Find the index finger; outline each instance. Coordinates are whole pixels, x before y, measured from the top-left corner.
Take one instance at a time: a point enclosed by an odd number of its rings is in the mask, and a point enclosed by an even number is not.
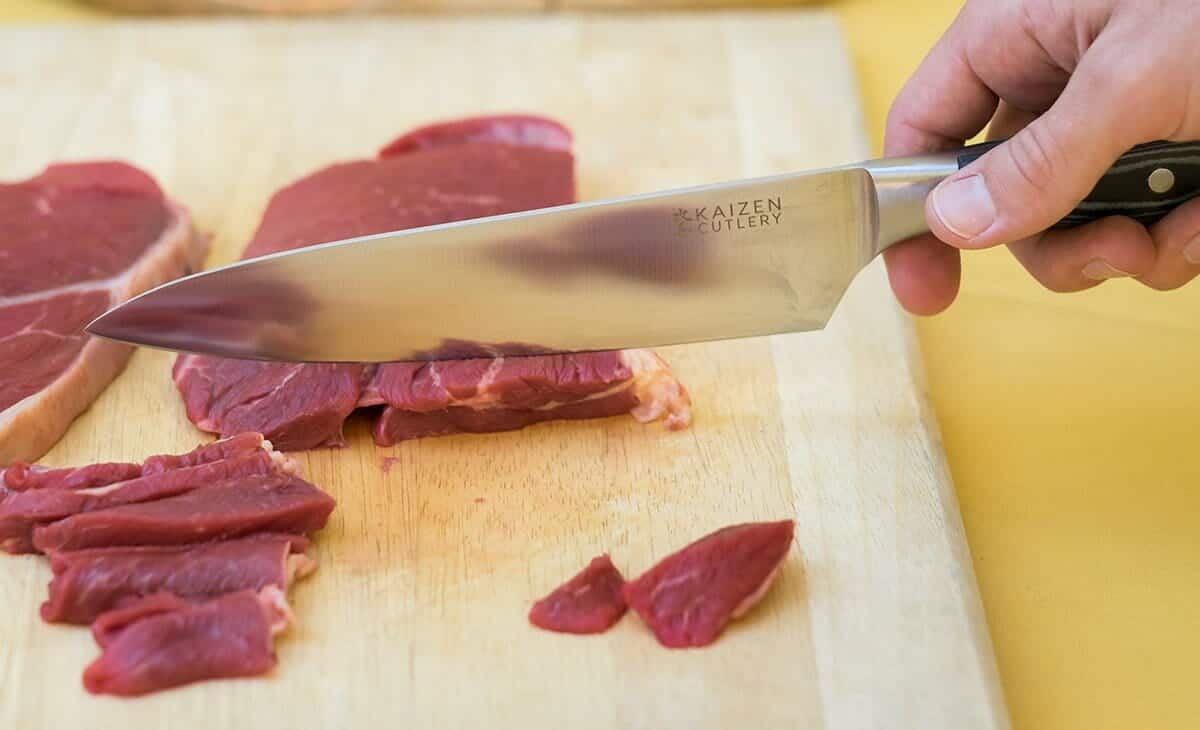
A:
[[[888,116],[885,137],[885,155],[908,155],[935,152],[959,146],[983,129],[996,111],[998,98],[973,69],[968,59],[966,42],[970,18],[964,9],[926,56],[894,100]]]

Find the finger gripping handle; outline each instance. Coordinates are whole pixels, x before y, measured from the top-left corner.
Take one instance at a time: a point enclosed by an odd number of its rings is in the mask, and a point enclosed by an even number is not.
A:
[[[1051,228],[1068,228],[1109,216],[1126,216],[1148,225],[1161,219],[1175,208],[1200,195],[1200,142],[1176,142],[1156,141],[1136,146],[1121,156],[1077,207]],[[961,170],[1006,140],[996,140],[966,147],[958,154],[958,166]]]

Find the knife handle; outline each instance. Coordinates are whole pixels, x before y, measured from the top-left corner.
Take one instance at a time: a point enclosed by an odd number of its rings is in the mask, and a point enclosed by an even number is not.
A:
[[[1119,158],[1078,206],[1051,228],[1065,229],[1108,216],[1126,216],[1148,225],[1160,220],[1175,208],[1200,195],[1200,142],[1179,142],[1156,141],[1136,146]],[[962,148],[957,155],[958,168],[962,169],[1005,140],[995,140]]]

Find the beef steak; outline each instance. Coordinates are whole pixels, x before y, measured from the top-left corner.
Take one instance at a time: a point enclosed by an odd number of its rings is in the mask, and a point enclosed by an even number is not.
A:
[[[82,327],[113,305],[200,266],[207,249],[207,240],[194,232],[186,209],[167,199],[151,176],[119,161],[51,165],[38,175],[22,182],[0,185],[0,372],[0,464],[40,458],[126,365],[132,347],[86,336]]]
[[[643,422],[666,416],[668,428],[684,428],[690,420],[690,399],[664,362],[650,351],[636,350],[553,357],[499,357],[485,345],[463,360],[414,365],[397,363],[380,365],[262,363],[184,354],[177,359],[172,373],[191,421],[204,430],[225,435],[245,430],[261,431],[283,451],[343,444],[342,424],[359,407],[384,406],[374,429],[375,442],[385,446],[406,439],[454,433],[511,430],[549,419],[594,418],[630,413]],[[387,145],[376,159],[341,163],[319,170],[276,192],[243,256],[251,257],[345,238],[568,203],[576,199],[570,132],[553,121],[526,115],[466,119],[419,128]]]

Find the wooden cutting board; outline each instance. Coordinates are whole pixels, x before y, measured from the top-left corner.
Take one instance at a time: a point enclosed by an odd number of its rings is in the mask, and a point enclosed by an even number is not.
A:
[[[429,439],[382,450],[371,445],[365,419],[349,425],[350,448],[301,454],[310,478],[339,498],[339,507],[315,546],[322,568],[293,593],[300,626],[278,642],[280,665],[270,678],[201,684],[134,701],[90,697],[80,688],[80,672],[97,653],[85,630],[44,625],[36,614],[50,572],[42,558],[0,558],[0,726],[18,728],[119,726],[125,728],[473,727],[530,728],[1003,728],[1007,721],[966,543],[908,321],[898,312],[878,264],[861,276],[826,332],[661,350],[695,397],[695,424],[679,434],[627,418],[542,425],[514,433]],[[11,29],[0,33],[0,177],[22,177],[53,161],[115,156],[147,168],[216,237],[212,263],[233,260],[251,234],[270,191],[321,165],[371,153],[395,135],[426,121],[481,112],[532,111],[560,118],[576,132],[581,197],[592,198],[854,161],[866,153],[852,78],[835,23],[828,14],[792,13],[691,16],[418,19],[147,25]],[[731,522],[789,517],[798,520],[797,542],[768,600],[706,650],[662,649],[632,614],[608,634],[575,638],[533,630],[524,618],[529,604],[604,550],[630,576],[695,538]],[[57,466],[186,450],[202,439],[185,418],[168,376],[169,355],[145,350],[44,461]]]

